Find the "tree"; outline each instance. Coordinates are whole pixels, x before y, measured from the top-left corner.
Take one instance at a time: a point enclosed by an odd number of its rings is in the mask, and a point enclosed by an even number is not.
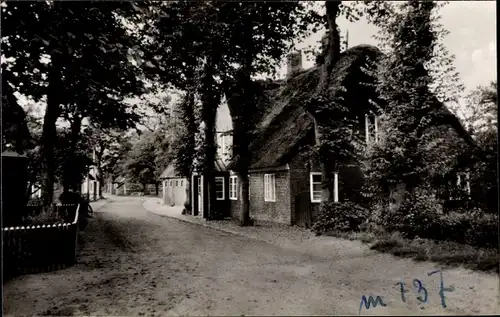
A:
[[[125,96],[142,92],[142,82],[136,78],[137,68],[131,64],[129,51],[137,43],[127,33],[120,18],[135,13],[135,7],[128,2],[105,3],[101,2],[72,3],[56,2],[45,2],[9,4],[3,8],[6,18],[2,24],[7,46],[6,57],[15,57],[13,69],[19,69],[17,81],[13,80],[15,88],[23,86],[26,92],[36,98],[46,95],[47,102],[42,135],[42,151],[45,163],[45,203],[52,201],[55,165],[53,154],[57,135],[55,123],[64,110],[72,125],[73,143],[77,142],[77,135],[80,131],[81,121],[86,115],[111,126],[130,126],[138,117],[122,101]],[[49,62],[39,63],[41,56],[49,56]],[[31,74],[37,74],[42,80]]]
[[[341,42],[337,20],[338,16],[343,15],[349,20],[353,21],[358,19],[361,14],[360,9],[355,6],[347,5],[343,2],[333,2],[325,1],[325,21],[327,32],[323,46],[323,50],[317,60],[320,64],[320,77],[316,90],[306,103],[306,109],[313,115],[315,128],[316,144],[314,151],[319,158],[322,174],[322,201],[326,203],[334,200],[333,187],[334,174],[342,164],[348,164],[359,159],[359,151],[361,139],[357,130],[359,122],[355,115],[347,106],[341,93],[332,93],[330,87],[336,74],[331,74],[340,57]],[[373,6],[375,12],[380,12],[377,6]],[[345,91],[345,87],[339,90]]]
[[[259,98],[262,93],[262,87],[252,80],[255,75],[274,75],[276,70],[275,65],[279,63],[285,53],[289,52],[295,41],[305,36],[320,23],[321,17],[317,16],[310,9],[310,4],[297,1],[283,3],[224,3],[219,14],[223,23],[229,26],[225,31],[227,35],[223,37],[227,39],[223,52],[225,63],[222,74],[222,84],[232,119],[233,127],[233,167],[238,176],[241,193],[241,208],[240,225],[245,226],[251,224],[249,216],[249,186],[248,173],[252,159],[250,145],[255,137],[255,118],[259,118]]]
[[[168,130],[164,128],[154,132],[146,131],[133,143],[131,148],[127,155],[127,159],[125,163],[125,169],[129,177],[133,180],[143,185],[143,190],[146,190],[146,184],[155,184],[156,194],[158,196],[158,179],[166,166],[172,160],[171,145],[167,136]]]
[[[454,78],[455,74],[451,64],[451,57],[443,64],[435,61],[440,58],[437,54],[442,51],[439,41],[445,33],[438,22],[437,10],[441,6],[432,1],[421,2],[417,1],[408,1],[400,4],[398,10],[393,10],[393,15],[373,18],[381,28],[381,38],[383,41],[386,55],[379,64],[376,87],[381,100],[379,104],[380,121],[379,130],[383,131],[380,143],[370,148],[367,153],[367,176],[384,197],[387,193],[396,202],[390,204],[390,209],[395,212],[405,197],[413,197],[417,188],[428,188],[436,175],[434,165],[428,160],[436,155],[429,152],[432,140],[432,129],[447,125],[453,127],[455,133],[473,146],[473,142],[455,117],[449,113],[438,99],[439,89],[435,83],[448,75]],[[437,69],[436,65],[442,68]]]
[[[253,127],[249,124],[247,114],[255,115],[256,103],[256,86],[253,82],[252,76],[259,73],[274,73],[276,63],[291,46],[291,41],[299,34],[304,34],[311,18],[308,14],[307,5],[297,1],[286,3],[232,3],[215,1],[200,3],[178,3],[162,6],[163,16],[157,19],[155,36],[161,52],[169,52],[158,57],[159,69],[163,70],[163,81],[176,83],[181,90],[191,89],[201,104],[201,120],[204,126],[203,167],[205,186],[212,194],[205,193],[204,197],[214,197],[211,173],[214,169],[216,150],[215,133],[215,115],[223,93],[226,95],[233,120],[234,156],[236,170],[240,177],[243,194],[242,224],[248,224],[248,177],[249,154],[248,146],[251,141]],[[205,201],[204,210],[208,211],[211,202]],[[176,66],[180,71],[171,70],[172,65]],[[191,84],[193,81],[199,83],[197,87]],[[184,45],[178,46],[179,41]]]
[[[191,176],[195,168],[194,162],[201,160],[198,156],[196,140],[196,135],[198,131],[199,122],[196,118],[195,114],[196,110],[196,106],[194,98],[194,93],[192,90],[188,90],[179,104],[178,115],[180,119],[180,125],[174,127],[175,138],[173,143],[174,159],[174,163],[176,168],[182,176],[186,178],[186,201],[184,204],[185,211],[191,210],[191,183],[190,185]]]
[[[471,158],[476,158],[470,176],[471,186],[477,190],[473,191],[473,199],[490,212],[496,212],[498,209],[498,184],[497,180],[498,148],[498,141],[497,137],[498,133],[497,120],[498,111],[497,82],[493,81],[488,86],[479,86],[468,95],[467,102],[467,107],[462,116],[465,125],[474,138],[484,155],[483,159],[478,159],[478,155],[473,152],[467,156]]]

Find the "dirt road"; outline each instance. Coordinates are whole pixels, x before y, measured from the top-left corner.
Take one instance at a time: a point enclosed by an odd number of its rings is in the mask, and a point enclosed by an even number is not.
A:
[[[97,316],[262,315],[358,315],[362,296],[380,296],[385,306],[370,307],[362,306],[361,314],[373,315],[386,314],[441,314],[494,313],[497,306],[498,280],[494,276],[482,275],[463,270],[444,271],[444,287],[454,289],[443,293],[447,309],[442,307],[439,274],[427,276],[436,267],[431,264],[413,264],[408,260],[399,260],[389,255],[370,252],[355,257],[335,258],[295,250],[154,215],[143,209],[139,198],[117,198],[97,211],[85,232],[77,264],[71,268],[55,272],[18,277],[4,285],[4,314],[14,316],[32,315]],[[427,303],[420,302],[417,298],[425,299],[425,290],[418,293],[412,279],[420,279],[427,293]],[[403,303],[399,283],[402,279],[406,284],[405,302]]]

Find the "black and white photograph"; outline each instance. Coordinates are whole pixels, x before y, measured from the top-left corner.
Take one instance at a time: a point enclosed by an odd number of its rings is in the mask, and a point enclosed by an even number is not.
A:
[[[240,1],[218,0],[192,1],[23,1],[1,0],[0,17],[2,154],[1,158],[2,308],[3,316],[221,316],[500,315],[499,244],[497,44],[497,1]]]

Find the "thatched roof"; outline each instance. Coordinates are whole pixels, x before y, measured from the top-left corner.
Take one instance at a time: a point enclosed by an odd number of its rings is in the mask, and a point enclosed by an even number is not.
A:
[[[314,130],[314,120],[304,107],[305,103],[314,93],[319,82],[320,68],[313,67],[298,74],[277,87],[272,87],[265,92],[269,97],[267,108],[260,122],[256,122],[256,136],[250,147],[252,158],[250,168],[254,169],[259,168],[277,166],[287,163],[286,161],[307,135]],[[342,53],[339,60],[333,69],[329,89],[331,94],[346,93],[339,87],[356,85],[356,89],[348,89],[358,91],[358,95],[348,96],[354,100],[359,99],[359,77],[365,75],[360,68],[366,64],[366,59],[376,59],[380,52],[375,46],[361,45],[352,48]],[[362,102],[357,102],[356,106],[362,106]],[[364,99],[368,98],[365,93]]]
[[[172,161],[163,171],[160,176],[159,179],[160,180],[168,178],[173,178],[178,177],[180,176],[176,173],[174,164]]]
[[[125,177],[123,176],[119,176],[112,182],[114,183],[121,184],[126,182],[129,180]]]
[[[262,114],[255,118],[255,126],[254,139],[250,145],[251,161],[250,168],[255,169],[278,166],[288,163],[289,158],[297,151],[299,146],[314,129],[314,123],[313,118],[304,107],[306,102],[315,92],[319,81],[321,68],[314,67],[303,71],[286,81],[271,82],[265,81],[258,82],[263,92],[258,106]],[[351,48],[341,54],[339,59],[332,71],[328,88],[330,96],[342,97],[352,112],[362,118],[370,106],[368,99],[377,100],[375,89],[363,84],[372,81],[363,69],[373,67],[382,54],[378,48],[368,45],[360,45]],[[457,118],[440,102],[436,99],[435,111],[439,113],[448,126],[452,126],[467,142],[470,137],[465,131]],[[227,169],[232,169],[235,165],[231,163]]]

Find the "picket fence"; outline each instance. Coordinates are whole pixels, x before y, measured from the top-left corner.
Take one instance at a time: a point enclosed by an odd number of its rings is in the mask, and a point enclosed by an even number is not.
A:
[[[65,268],[72,265],[76,262],[76,257],[77,243],[79,228],[79,219],[80,205],[57,205],[58,209],[67,216],[72,215],[71,211],[75,211],[72,221],[68,222],[50,225],[38,225],[2,228],[3,240],[3,261],[4,277],[11,277],[20,274],[24,274],[46,272]]]

